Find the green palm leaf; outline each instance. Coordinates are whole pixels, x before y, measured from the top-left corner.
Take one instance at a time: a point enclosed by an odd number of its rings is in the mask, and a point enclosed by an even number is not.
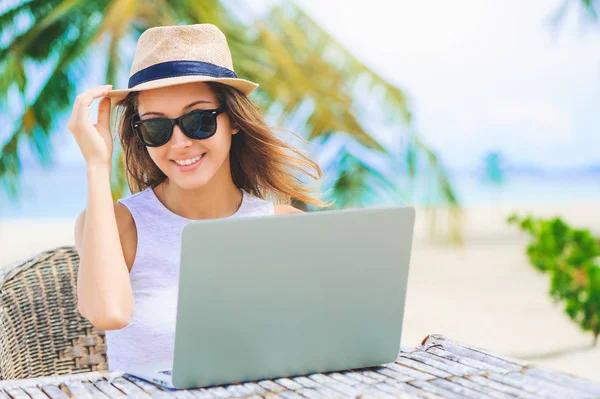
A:
[[[558,25],[566,19],[566,15],[569,10],[573,6],[579,7],[583,14],[587,19],[593,23],[598,23],[599,19],[600,4],[600,0],[563,0],[562,4],[556,9],[552,17],[552,21],[554,25]]]
[[[598,21],[598,11],[600,8],[600,2],[597,0],[580,0],[580,3],[584,10],[593,21]]]

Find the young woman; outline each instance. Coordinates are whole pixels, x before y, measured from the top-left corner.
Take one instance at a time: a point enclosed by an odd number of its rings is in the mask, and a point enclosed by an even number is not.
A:
[[[75,241],[80,257],[78,284],[79,310],[93,325],[106,332],[109,370],[125,369],[132,364],[160,363],[171,364],[173,353],[181,231],[190,220],[296,213],[301,211],[289,205],[292,198],[317,206],[325,205],[318,197],[300,184],[297,173],[305,173],[317,180],[322,176],[318,165],[273,134],[248,96],[258,85],[238,77],[233,71],[230,52],[223,33],[213,24],[153,27],[139,37],[127,90],[110,90],[110,86],[95,87],[77,96],[68,125],[82,152],[87,166],[88,184],[87,208],[78,218],[75,225]],[[113,204],[110,188],[110,180],[113,146],[109,128],[111,99],[116,101],[118,135],[125,155],[125,168],[132,195]],[[99,97],[98,123],[93,125],[88,106]]]

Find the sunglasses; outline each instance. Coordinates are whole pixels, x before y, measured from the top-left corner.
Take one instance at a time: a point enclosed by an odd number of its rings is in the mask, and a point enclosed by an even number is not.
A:
[[[216,109],[208,110],[195,110],[173,119],[164,117],[160,117],[141,120],[139,118],[133,121],[132,126],[141,141],[148,147],[158,147],[167,143],[170,139],[173,133],[174,126],[178,125],[186,136],[192,139],[199,140],[203,140],[209,138],[215,134],[217,129],[217,116],[226,110],[226,106],[223,104]]]

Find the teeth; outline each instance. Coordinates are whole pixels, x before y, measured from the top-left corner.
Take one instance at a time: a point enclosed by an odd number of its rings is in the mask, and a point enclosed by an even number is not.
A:
[[[176,163],[183,166],[192,164],[198,161],[203,156],[201,155],[198,156],[190,159],[182,160],[175,160]]]

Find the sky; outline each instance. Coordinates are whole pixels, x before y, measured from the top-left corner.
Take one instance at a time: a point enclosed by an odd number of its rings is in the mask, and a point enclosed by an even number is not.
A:
[[[455,167],[478,165],[487,151],[501,150],[508,161],[521,164],[535,164],[550,168],[564,168],[600,162],[600,29],[584,22],[577,7],[572,7],[562,25],[552,27],[551,18],[563,2],[554,0],[468,0],[431,2],[399,0],[371,0],[367,2],[342,0],[296,0],[302,7],[337,39],[368,65],[408,93],[417,129],[429,146],[434,148],[448,166]]]
[[[371,0],[367,2],[350,0],[295,0],[303,9],[362,61],[408,94],[415,121],[416,130],[449,168],[478,167],[487,151],[501,151],[508,163],[538,165],[548,169],[575,167],[600,163],[600,111],[600,24],[594,27],[579,18],[577,7],[573,7],[561,26],[553,27],[549,20],[563,0],[468,0],[431,2],[399,0]],[[54,136],[55,158],[59,163],[84,160],[68,130]],[[248,0],[258,13],[274,0]],[[88,82],[90,86],[104,82]]]

